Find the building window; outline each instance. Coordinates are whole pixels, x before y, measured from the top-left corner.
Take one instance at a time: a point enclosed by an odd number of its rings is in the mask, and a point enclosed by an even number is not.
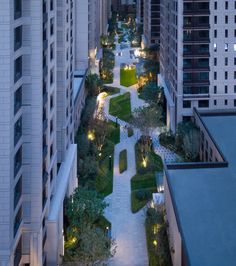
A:
[[[14,126],[14,145],[16,145],[21,137],[22,135],[22,117],[20,117],[16,122]]]
[[[53,118],[50,122],[50,134],[54,133],[53,132],[54,127],[53,126]]]
[[[216,107],[217,103],[217,100],[214,100],[214,104]]]
[[[236,93],[236,85],[234,85],[234,93]]]
[[[234,79],[236,79],[236,71],[234,71]]]
[[[229,65],[228,64],[228,57],[226,57],[225,60],[225,66]]]
[[[55,0],[50,0],[50,11],[53,11],[54,7],[54,3],[52,2]]]
[[[228,87],[229,86],[225,85],[225,92],[227,95],[228,91]]]
[[[218,51],[217,50],[217,45],[218,44],[214,43],[214,52]]]
[[[14,49],[15,51],[19,49],[20,47],[21,49],[22,43],[22,26],[18,26],[20,27],[15,28],[14,33]]]
[[[20,207],[20,209],[18,211],[14,220],[14,235],[15,237],[22,221],[22,207]]]
[[[53,144],[51,144],[50,149],[50,158],[52,158],[54,152],[53,151]]]
[[[225,100],[225,105],[228,105],[228,100]]]
[[[54,44],[53,42],[50,46],[50,60],[53,60],[54,58]]]
[[[22,193],[22,176],[21,176],[18,181],[14,189],[14,207],[15,209],[21,197]]]
[[[14,162],[14,176],[16,176],[20,169],[22,165],[22,145],[18,150],[16,154],[15,153]]]
[[[209,100],[199,100],[198,105],[199,108],[208,108],[209,106]]]
[[[228,79],[228,73],[229,72],[225,71],[225,79]]]
[[[217,10],[217,2],[215,0],[214,5],[214,9]]]
[[[214,94],[218,93],[217,92],[217,86],[214,86]]]
[[[21,17],[22,15],[22,0],[14,0],[14,19],[17,19]]]
[[[217,38],[217,30],[214,30],[214,38]]]
[[[217,16],[214,16],[214,24],[217,24]]]
[[[21,107],[22,105],[22,86],[21,86],[15,91],[14,96],[14,114],[16,114]]]
[[[236,107],[236,99],[234,99],[234,107]]]
[[[50,21],[50,35],[52,36],[54,33],[54,21],[53,17]]]
[[[50,97],[50,111],[54,106],[54,100],[53,93]]]
[[[51,86],[54,82],[54,69],[51,69],[50,72],[50,84]]]
[[[228,1],[225,1],[225,8],[227,11],[228,7]]]
[[[191,108],[191,102],[192,101],[187,100],[183,101],[183,108]]]
[[[214,66],[217,66],[217,58],[214,58]]]
[[[15,60],[14,67],[14,78],[15,84],[22,76],[22,58],[21,56],[19,57]]]
[[[228,16],[225,16],[225,24],[228,24]]]
[[[217,72],[214,72],[214,80],[217,80]]]
[[[225,43],[225,51],[228,51],[228,43]]]
[[[225,38],[228,38],[228,31],[229,30],[225,29]]]

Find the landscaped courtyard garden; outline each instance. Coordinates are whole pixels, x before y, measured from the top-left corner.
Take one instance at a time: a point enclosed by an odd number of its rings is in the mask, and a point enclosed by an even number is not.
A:
[[[131,118],[132,117],[131,112],[131,106],[130,93],[128,92],[113,98],[110,101],[109,111],[110,115],[112,115],[119,118],[120,119],[125,121],[129,121]]]
[[[137,82],[136,71],[136,67],[132,65],[133,66],[129,65],[130,66],[125,65],[120,68],[120,84],[123,86],[128,87],[136,84]]]
[[[113,241],[110,229],[116,233],[116,239],[118,258],[122,242],[120,237],[128,227],[127,240],[132,237],[133,257],[131,261],[135,261],[137,254],[141,257],[141,265],[147,265],[147,255],[145,245],[145,228],[146,234],[149,262],[150,266],[169,266],[162,243],[166,246],[167,241],[166,234],[166,226],[164,218],[164,211],[160,214],[148,209],[147,216],[144,229],[144,217],[139,215],[133,215],[149,203],[152,199],[152,193],[157,191],[156,174],[163,169],[161,157],[154,153],[154,146],[157,142],[152,140],[151,136],[156,139],[154,129],[163,125],[163,118],[162,101],[163,91],[156,86],[154,82],[144,86],[150,78],[145,81],[137,93],[148,105],[143,104],[134,93],[132,85],[138,84],[136,69],[135,65],[130,64],[131,58],[124,64],[116,66],[115,71],[120,67],[120,84],[125,87],[119,87],[115,81],[115,86],[103,84],[113,83],[113,70],[115,63],[115,55],[120,50],[112,51],[115,46],[113,37],[117,31],[116,16],[113,16],[108,28],[114,33],[101,37],[101,43],[103,47],[103,57],[100,63],[100,75],[94,74],[89,74],[86,80],[86,86],[88,94],[79,129],[75,141],[78,145],[78,172],[79,188],[66,203],[65,231],[66,241],[66,260],[73,263],[80,262],[84,265],[106,264],[113,253]],[[120,41],[123,40],[127,43],[123,49],[130,49],[129,44],[138,36],[133,36],[134,19],[128,18],[122,26]],[[134,223],[142,226],[141,231],[131,227]],[[120,229],[119,225],[125,220],[127,224],[126,228]],[[129,123],[125,125],[122,121],[120,129],[119,119]],[[119,214],[113,212],[116,208],[120,209]],[[131,51],[126,50],[119,58]],[[143,241],[143,248],[140,249],[140,241]],[[152,71],[146,76],[151,78]],[[117,253],[113,260],[116,263]],[[135,154],[129,151],[135,149]],[[122,145],[115,148],[115,144]],[[136,166],[136,175],[133,174]],[[129,253],[128,247],[125,256]],[[132,106],[131,106],[131,92],[132,94]],[[111,202],[109,207],[106,202]],[[141,135],[140,140],[136,138]],[[110,221],[106,220],[104,214]],[[115,76],[119,73],[115,72]]]

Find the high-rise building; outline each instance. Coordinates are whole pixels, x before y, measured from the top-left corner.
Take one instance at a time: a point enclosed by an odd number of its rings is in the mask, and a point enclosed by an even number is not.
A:
[[[144,9],[144,0],[137,0],[136,5],[136,18],[137,24],[141,26],[143,25]]]
[[[140,0],[140,20],[142,17],[143,25],[142,46],[145,47],[149,47],[154,44],[159,44],[160,40],[160,0],[148,0],[144,1]],[[141,16],[143,11],[143,17]]]
[[[100,56],[99,50],[100,52],[100,39],[101,35],[105,34],[106,35],[107,34],[108,18],[110,17],[111,13],[111,4],[110,0],[88,0],[88,10],[89,14],[88,19],[88,32],[89,54],[89,58],[90,66],[93,67],[98,64],[97,63],[97,59],[98,61]]]
[[[232,26],[235,22],[236,11],[234,1],[191,1],[183,0],[179,1],[169,0],[161,0],[161,35],[160,58],[160,70],[159,83],[164,89],[167,101],[167,124],[174,131],[177,124],[183,120],[187,120],[192,116],[194,107],[202,110],[235,108],[236,104],[236,51],[235,32]]]
[[[0,202],[0,265],[57,265],[63,253],[63,208],[64,198],[72,193],[77,184],[77,148],[74,142],[74,118],[73,81],[75,54],[75,13],[73,0],[62,1],[50,0],[37,1],[15,0],[2,0],[0,14],[1,18],[0,27],[0,59],[2,63],[0,67],[0,80],[1,84],[0,97],[1,101],[0,110]]]

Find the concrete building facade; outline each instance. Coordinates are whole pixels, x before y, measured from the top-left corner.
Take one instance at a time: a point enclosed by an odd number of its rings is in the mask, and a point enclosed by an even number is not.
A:
[[[145,1],[139,0],[140,4],[140,23],[142,20],[143,24],[142,47],[149,47],[152,45],[161,43],[160,42],[160,0],[147,0]],[[143,11],[143,15],[142,17],[142,13]]]
[[[191,1],[183,0],[179,1],[169,0],[161,0],[161,23],[160,68],[159,85],[163,87],[167,100],[167,123],[170,129],[174,130],[179,122],[190,119],[193,114],[193,108],[195,107],[201,110],[224,109],[236,108],[236,66],[236,57],[235,32],[232,26],[235,22],[234,20],[236,13],[234,2],[230,1]]]
[[[137,0],[136,3],[136,20],[137,24],[141,26],[143,25],[144,9],[144,0]]]
[[[0,79],[2,86],[0,92],[1,105],[0,110],[1,115],[0,120],[0,166],[1,170],[0,177],[0,218],[0,265],[17,265],[57,265],[63,254],[63,202],[66,195],[70,195],[77,185],[77,149],[74,140],[74,106],[73,97],[74,49],[74,27],[75,23],[74,4],[73,0],[64,1],[60,0],[29,1],[23,0],[3,0],[1,4],[0,15],[2,19],[0,23],[0,59],[2,63],[0,69]]]

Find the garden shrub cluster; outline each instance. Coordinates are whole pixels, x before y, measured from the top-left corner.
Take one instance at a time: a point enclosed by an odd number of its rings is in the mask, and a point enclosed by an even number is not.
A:
[[[189,121],[190,122],[182,122],[178,124],[177,129],[175,134],[173,134],[173,132],[166,130],[162,133],[159,135],[160,144],[179,154],[182,158],[183,160],[188,161],[199,161],[200,139],[200,133],[199,129],[193,122]]]
[[[157,189],[155,173],[163,170],[162,160],[159,156],[154,153],[152,146],[152,141],[144,142],[142,137],[135,146],[136,164],[137,173],[131,180],[131,208],[134,213],[138,211],[148,203],[152,198],[152,193],[156,192]],[[144,156],[146,164],[144,166]]]
[[[113,81],[113,70],[115,63],[115,56],[111,49],[107,48],[103,48],[103,56],[99,63],[99,67],[100,77],[103,82],[107,84],[112,83]]]
[[[147,210],[146,217],[145,225],[146,229],[147,247],[148,248],[149,264],[151,266],[170,266],[172,265],[169,247],[168,241],[167,230],[167,225],[165,221],[164,214],[164,210],[162,206],[157,207],[159,208],[153,209],[155,208],[150,208]]]

